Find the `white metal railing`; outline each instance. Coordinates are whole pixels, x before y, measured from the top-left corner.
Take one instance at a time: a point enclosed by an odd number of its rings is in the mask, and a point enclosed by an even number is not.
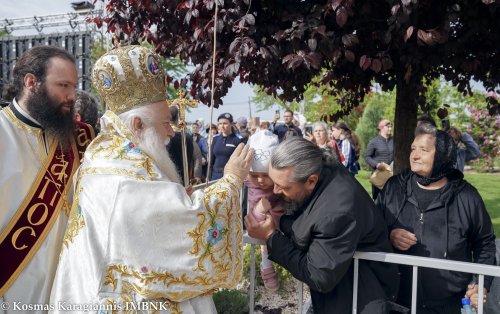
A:
[[[416,305],[417,283],[418,267],[422,267],[455,271],[477,274],[479,281],[479,292],[478,301],[483,299],[484,276],[500,277],[500,267],[496,266],[473,263],[406,255],[393,253],[371,252],[355,252],[354,257],[354,275],[352,313],[357,314],[357,300],[358,280],[359,260],[367,260],[413,266],[412,295],[411,314],[416,314]],[[250,258],[250,276],[249,299],[249,314],[254,314],[254,309],[255,277],[256,273],[255,260],[255,246],[264,244],[266,242],[252,238],[245,233],[243,243],[251,245]],[[298,314],[306,314],[311,304],[310,299],[303,303],[303,283],[297,280],[298,286],[297,292],[298,304]],[[478,302],[478,314],[483,314],[483,308],[484,306],[482,302]]]
[[[358,280],[359,260],[366,260],[405,265],[413,266],[412,290],[411,313],[416,314],[416,303],[418,267],[422,267],[462,272],[476,274],[479,276],[478,314],[483,314],[483,298],[484,276],[500,277],[500,267],[496,266],[473,263],[448,260],[391,253],[371,252],[356,252],[354,255],[354,274],[353,297],[352,313],[357,314],[357,300]]]

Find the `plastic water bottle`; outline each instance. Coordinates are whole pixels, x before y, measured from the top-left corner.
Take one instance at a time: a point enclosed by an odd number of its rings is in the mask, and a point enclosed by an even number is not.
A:
[[[476,313],[475,309],[471,306],[469,298],[462,298],[462,305],[461,314],[471,314]]]

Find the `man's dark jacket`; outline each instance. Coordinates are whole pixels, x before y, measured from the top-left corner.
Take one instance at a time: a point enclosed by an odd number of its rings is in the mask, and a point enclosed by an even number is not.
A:
[[[374,138],[370,140],[367,146],[365,153],[365,160],[368,165],[374,170],[379,162],[383,162],[390,165],[394,159],[393,153],[394,147],[394,140],[392,136],[386,139],[384,136],[379,135]]]
[[[167,146],[167,150],[169,153],[171,158],[177,169],[179,175],[183,184],[184,184],[184,171],[183,167],[182,144],[182,137],[181,132],[175,132],[175,137],[171,138],[169,143]],[[186,147],[188,163],[188,168],[190,176],[191,178],[194,166],[193,155],[193,140],[191,134],[186,134]]]
[[[327,313],[348,314],[352,313],[353,265],[353,255],[355,251],[373,251],[392,252],[388,239],[387,230],[380,212],[376,210],[373,201],[362,187],[342,165],[324,167],[314,191],[296,216],[282,216],[280,224],[281,232],[276,232],[267,240],[269,258],[289,270],[294,277],[305,283],[310,287],[313,306],[315,314]],[[398,289],[399,279],[396,265],[359,261],[358,313],[371,314],[388,313],[386,306],[387,300],[394,300]]]
[[[382,212],[388,227],[389,232],[397,228],[402,228],[415,234],[418,242],[407,251],[394,250],[397,253],[459,261],[495,265],[495,237],[492,225],[491,219],[479,194],[475,188],[463,179],[463,174],[457,170],[448,176],[449,181],[440,194],[426,209],[420,209],[414,194],[412,180],[415,180],[415,174],[407,170],[390,179],[385,185],[377,201],[377,205]],[[441,306],[451,302],[460,303],[460,299],[465,293],[467,286],[473,279],[472,274],[427,268],[420,268],[418,278],[418,307],[428,307]],[[401,290],[399,299],[403,304],[408,305],[411,299],[411,284],[412,272],[411,267],[402,267]],[[488,290],[493,278],[485,276],[485,286]]]

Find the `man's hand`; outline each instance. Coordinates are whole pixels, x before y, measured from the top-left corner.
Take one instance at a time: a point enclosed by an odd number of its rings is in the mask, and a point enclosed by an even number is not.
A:
[[[479,286],[476,284],[469,284],[467,288],[467,290],[465,294],[465,297],[469,298],[473,307],[477,309],[478,303],[479,292],[478,291]],[[483,303],[486,303],[487,293],[487,292],[486,288],[482,288],[484,289],[483,298]]]
[[[386,170],[386,168],[384,164],[385,163],[379,162],[376,167],[377,170],[384,171]]]
[[[251,214],[247,214],[244,219],[248,234],[253,238],[262,240],[266,241],[273,233],[275,231],[276,227],[272,218],[270,214],[266,214],[266,218],[264,221],[258,222]]]
[[[249,148],[249,145],[242,144],[241,142],[235,150],[226,164],[224,168],[224,174],[232,174],[238,177],[243,181],[248,174],[252,159],[253,155],[253,149]]]
[[[393,246],[398,249],[401,250],[405,251],[409,249],[409,248],[417,243],[417,239],[415,235],[415,234],[400,228],[396,228],[391,231],[390,236],[390,241]]]

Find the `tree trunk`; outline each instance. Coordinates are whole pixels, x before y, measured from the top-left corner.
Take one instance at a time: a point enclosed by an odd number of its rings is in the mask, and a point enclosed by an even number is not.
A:
[[[417,104],[416,100],[418,95],[417,88],[419,87],[418,80],[413,79],[412,78],[408,84],[402,77],[398,77],[396,97],[396,103],[394,127],[394,175],[409,167],[409,158],[411,150],[411,146],[414,136],[414,131],[416,127],[417,109]]]

